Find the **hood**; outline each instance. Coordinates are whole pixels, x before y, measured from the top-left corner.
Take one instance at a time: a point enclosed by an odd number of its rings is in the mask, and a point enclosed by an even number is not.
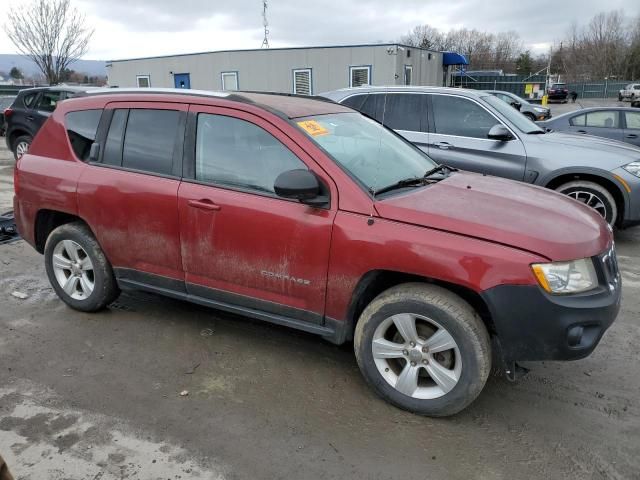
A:
[[[529,251],[555,261],[589,257],[603,252],[609,244],[612,235],[605,221],[593,210],[561,194],[542,188],[500,178],[463,172],[458,172],[435,184],[376,202],[375,207],[381,217],[393,220],[480,238]]]

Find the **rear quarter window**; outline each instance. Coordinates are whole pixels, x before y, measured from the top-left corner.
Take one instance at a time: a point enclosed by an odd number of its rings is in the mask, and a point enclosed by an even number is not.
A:
[[[35,102],[38,96],[38,92],[34,92],[34,93],[27,94],[23,97],[23,101],[24,105],[28,108],[32,108],[35,106]]]
[[[93,109],[89,110],[70,112],[65,115],[65,121],[67,134],[73,150],[76,156],[83,161],[88,161],[90,151],[92,145],[95,140],[98,127],[102,113],[102,109]]]

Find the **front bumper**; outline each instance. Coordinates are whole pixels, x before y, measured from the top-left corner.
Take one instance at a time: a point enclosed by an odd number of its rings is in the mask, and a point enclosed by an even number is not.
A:
[[[621,302],[621,281],[616,265],[610,269],[602,262],[597,270],[602,284],[597,289],[581,294],[561,296],[547,294],[539,286],[502,285],[485,291],[482,296],[489,308],[495,328],[503,362],[557,360],[574,360],[586,357],[594,350],[605,332],[615,319],[619,311]],[[596,257],[604,262],[604,255]],[[615,254],[612,261],[615,265]]]

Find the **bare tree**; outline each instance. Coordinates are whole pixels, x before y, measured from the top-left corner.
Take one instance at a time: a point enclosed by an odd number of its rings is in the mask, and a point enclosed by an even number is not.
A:
[[[417,26],[405,36],[401,37],[400,42],[406,45],[433,50],[444,50],[445,48],[444,42],[445,38],[441,32],[436,28],[426,24]]]
[[[6,34],[15,45],[20,54],[30,57],[37,65],[50,84],[54,85],[61,82],[69,66],[87,52],[90,39],[93,34],[93,29],[85,27],[85,16],[71,7],[69,0],[33,0],[30,5],[16,7],[8,13],[8,19],[4,27]]]

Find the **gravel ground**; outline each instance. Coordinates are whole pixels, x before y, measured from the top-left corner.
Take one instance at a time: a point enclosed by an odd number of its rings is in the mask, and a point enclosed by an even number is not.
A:
[[[349,346],[336,347],[310,335],[147,294],[124,294],[107,311],[91,315],[70,310],[57,299],[47,281],[41,256],[22,241],[0,247],[0,451],[18,479],[82,480],[219,478],[224,479],[332,478],[401,479],[640,479],[640,368],[638,361],[640,298],[640,228],[617,232],[618,259],[623,273],[624,297],[620,316],[588,359],[568,363],[550,362],[529,364],[530,373],[516,384],[492,377],[477,402],[452,419],[426,419],[395,409],[376,397],[364,384]],[[0,167],[0,208],[10,207],[12,167]],[[11,296],[16,291],[29,295],[25,300]]]

